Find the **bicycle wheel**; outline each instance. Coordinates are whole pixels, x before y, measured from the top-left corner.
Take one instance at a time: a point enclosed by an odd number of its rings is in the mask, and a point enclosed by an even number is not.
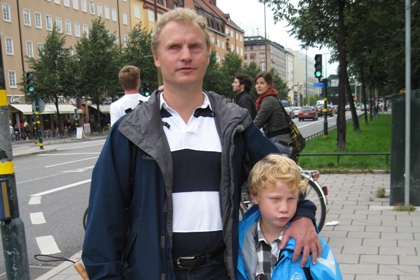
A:
[[[315,204],[316,208],[316,214],[315,216],[318,229],[320,232],[323,227],[325,222],[326,216],[326,202],[324,194],[322,190],[322,188],[319,184],[308,178],[308,183],[307,188],[305,194],[304,194],[306,199],[311,201]]]
[[[87,220],[88,212],[88,207],[85,211],[84,215],[83,216],[83,227],[85,231],[86,229]]]

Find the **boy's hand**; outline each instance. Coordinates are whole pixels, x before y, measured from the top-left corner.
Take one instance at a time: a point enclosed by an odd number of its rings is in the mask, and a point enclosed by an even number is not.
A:
[[[284,248],[288,240],[292,237],[296,240],[296,245],[293,256],[292,261],[294,262],[298,259],[303,247],[303,256],[301,261],[300,266],[303,267],[307,261],[310,253],[312,253],[312,263],[315,264],[318,257],[322,254],[322,249],[320,241],[317,233],[313,224],[312,220],[306,217],[302,217],[292,222],[286,230],[282,239],[280,250]]]

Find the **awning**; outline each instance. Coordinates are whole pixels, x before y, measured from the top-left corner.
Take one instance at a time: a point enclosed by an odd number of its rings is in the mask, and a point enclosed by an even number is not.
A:
[[[10,106],[14,107],[14,108],[23,113],[23,115],[32,115],[33,113],[31,104],[10,104]],[[74,110],[77,108],[75,106],[67,104],[59,104],[59,108],[60,114],[74,114]],[[52,114],[56,114],[56,108],[54,104],[47,104],[46,103],[44,112],[43,112],[39,114],[45,115]],[[83,113],[83,111],[79,109],[77,113]]]
[[[108,114],[110,113],[110,105],[105,105],[101,104],[100,106],[99,104],[99,109],[101,113]],[[93,104],[89,106],[93,108],[96,109],[97,109],[97,105],[96,104]]]

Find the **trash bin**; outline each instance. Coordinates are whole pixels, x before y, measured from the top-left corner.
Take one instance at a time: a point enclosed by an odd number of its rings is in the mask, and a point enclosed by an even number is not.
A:
[[[405,94],[395,94],[392,99],[391,146],[391,178],[390,201],[390,205],[393,205],[405,202],[405,146],[406,142],[405,129],[406,108],[405,103]],[[420,117],[420,90],[413,90],[411,95],[410,138],[410,186],[409,203],[415,206],[420,206],[420,146],[418,140],[420,137],[420,127],[419,123]]]

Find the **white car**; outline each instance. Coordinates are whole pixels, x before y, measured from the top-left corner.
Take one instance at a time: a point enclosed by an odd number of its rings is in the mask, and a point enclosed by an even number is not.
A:
[[[295,106],[290,108],[292,109],[292,110],[295,116],[297,116],[299,112],[299,110],[302,108],[299,106]]]
[[[293,110],[292,111],[291,107],[284,107],[284,108],[287,113],[291,118],[292,119],[294,119],[296,115],[295,114]]]

